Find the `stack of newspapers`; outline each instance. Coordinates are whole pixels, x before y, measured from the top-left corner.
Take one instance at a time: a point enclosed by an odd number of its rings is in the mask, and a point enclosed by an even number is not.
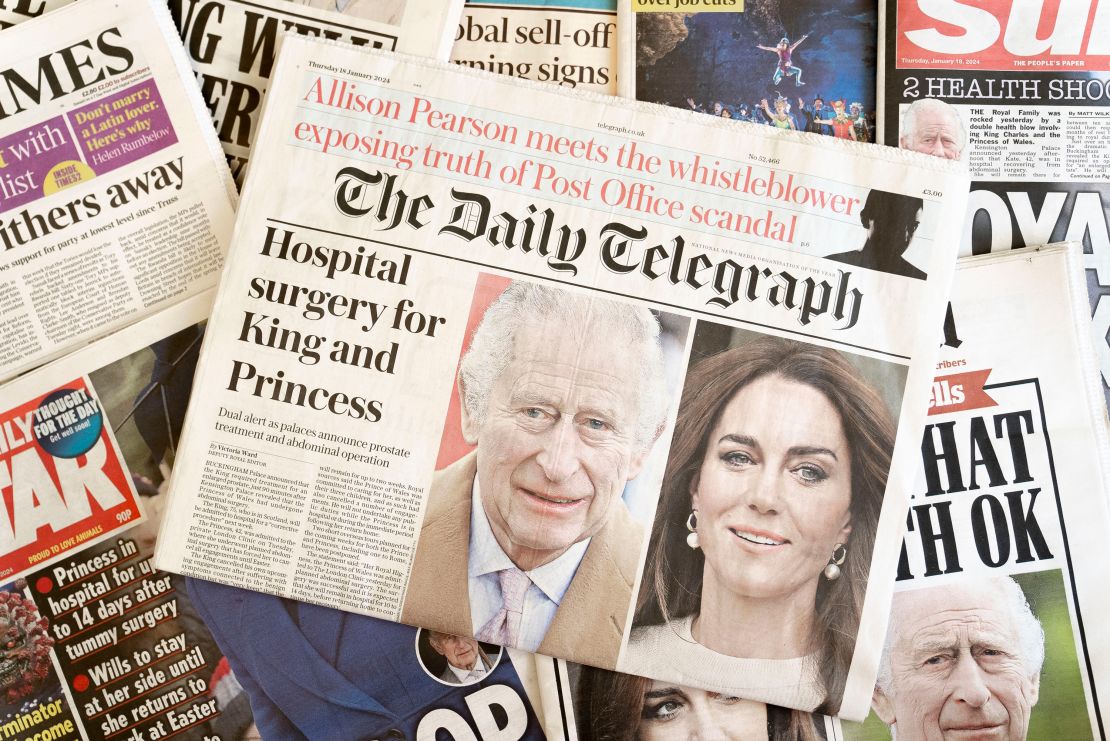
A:
[[[7,739],[433,741],[769,739],[1103,739],[1110,705],[1110,604],[1104,578],[1110,527],[1110,308],[1110,3],[919,0],[556,0],[551,3],[441,0],[12,0],[0,0],[0,737]]]

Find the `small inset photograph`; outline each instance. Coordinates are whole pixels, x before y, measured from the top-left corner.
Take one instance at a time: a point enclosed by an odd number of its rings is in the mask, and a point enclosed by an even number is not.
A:
[[[962,160],[967,139],[965,123],[959,109],[944,101],[931,98],[920,98],[902,109],[899,131],[899,147],[925,154],[951,160]]]
[[[925,214],[926,206],[922,198],[875,189],[871,189],[859,214],[861,247],[857,249],[826,255],[826,259],[853,266],[920,280],[927,279],[928,250],[917,247],[914,238]]]
[[[875,9],[862,0],[839,0],[835,4],[813,0],[747,0],[733,4],[732,12],[695,12],[710,7],[718,11],[730,11],[726,3],[691,3],[682,9],[687,12],[634,12],[631,37],[635,43],[635,96],[638,100],[674,106],[729,119],[862,142],[875,140],[875,41],[877,31]]]
[[[905,366],[806,343],[701,321],[697,326],[629,639],[619,670],[712,689],[721,695],[755,699],[775,705],[836,714],[853,657],[906,378]]]
[[[416,637],[416,646],[419,662],[427,674],[441,683],[464,686],[476,683],[486,678],[498,664],[503,649],[495,644],[483,643],[469,637],[455,635],[420,628]]]

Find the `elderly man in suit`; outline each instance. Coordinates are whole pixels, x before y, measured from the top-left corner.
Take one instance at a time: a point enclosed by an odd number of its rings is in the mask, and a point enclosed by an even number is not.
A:
[[[446,665],[439,675],[441,680],[450,684],[468,685],[484,678],[492,668],[492,661],[476,640],[465,636],[458,636],[436,631],[426,631],[429,646],[446,660]]]
[[[900,592],[894,596],[888,633],[873,696],[873,710],[899,741],[925,741],[950,738],[1024,741],[1028,735],[1030,716],[1039,696],[1040,675],[1044,659],[1044,632],[1016,581],[1008,576],[952,582],[943,586]]]
[[[285,741],[398,741],[436,737],[444,709],[469,719],[480,705],[475,700],[475,684],[466,689],[432,680],[420,665],[415,648],[416,629],[373,618],[196,579],[185,579],[189,599],[227,659],[234,676],[248,696],[255,723],[263,739]],[[521,740],[545,738],[512,662],[503,661],[475,681],[484,688],[501,685],[511,693],[493,692],[486,713],[496,704],[517,728],[525,717]],[[226,710],[220,690],[221,713]]]
[[[464,438],[477,449],[435,475],[401,618],[402,622],[598,665],[614,666],[622,636],[644,534],[621,500],[626,483],[638,474],[646,455],[661,430],[667,408],[658,322],[646,308],[530,283],[514,282],[487,310],[460,365],[458,382]]]
[[[930,98],[923,98],[917,100],[909,106],[903,115],[899,143],[901,148],[952,160],[960,160],[966,141],[966,135],[960,115],[954,107],[943,101]]]

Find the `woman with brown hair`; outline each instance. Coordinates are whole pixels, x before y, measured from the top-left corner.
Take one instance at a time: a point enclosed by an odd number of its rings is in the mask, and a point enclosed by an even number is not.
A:
[[[795,341],[766,336],[707,358],[688,371],[638,600],[632,636],[619,669],[779,705],[834,714],[839,707],[854,649],[894,438],[894,426],[884,401],[839,352]]]
[[[641,677],[582,666],[575,700],[579,738],[583,741],[688,741],[692,739],[734,739],[746,741],[817,741],[825,738],[820,719],[810,714],[696,689],[671,685]]]

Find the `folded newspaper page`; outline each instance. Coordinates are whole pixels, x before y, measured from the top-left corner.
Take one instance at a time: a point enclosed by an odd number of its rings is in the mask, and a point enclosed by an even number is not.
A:
[[[561,0],[550,2],[508,0],[495,2],[467,2],[451,52],[451,61],[469,67],[525,79],[547,82],[573,88],[608,94],[616,93],[616,64],[617,32],[615,0]]]
[[[254,709],[256,729],[263,740],[304,741],[311,739],[453,739],[476,741],[541,741],[546,738],[541,723],[538,687],[534,682],[534,655],[467,637],[406,626],[374,618],[195,579],[187,579],[187,592],[226,656],[229,665]]]
[[[145,0],[90,0],[3,32],[0,65],[0,223],[0,286],[4,321],[0,333],[0,381],[214,285],[232,232],[235,191],[181,46],[165,7]]]
[[[281,34],[285,32],[338,40],[360,46],[397,51],[445,60],[450,52],[464,0],[170,0],[169,7],[197,77],[204,103],[209,110],[236,183],[242,184],[264,97],[273,69]],[[0,4],[0,29],[73,2],[68,0],[23,0]],[[559,74],[569,74],[559,67]]]
[[[0,387],[0,487],[5,505],[0,540],[0,621],[5,632],[0,667],[0,732],[5,738],[38,739],[241,739],[252,725],[250,706],[185,592],[181,577],[152,569],[151,556],[199,349],[204,319],[211,307],[212,291],[207,291]]]
[[[173,465],[212,295],[210,290],[0,388],[3,496],[8,505],[0,566],[0,622],[6,633],[0,668],[0,731],[6,738],[230,741],[268,739],[436,738],[442,730],[457,739],[539,739],[538,690],[532,656],[452,636],[154,571],[150,560],[164,508],[166,479]]]
[[[807,709],[832,707],[862,718],[870,696],[917,442],[895,432],[918,429],[925,410],[904,402],[927,394],[968,181],[954,163],[911,153],[737,123],[434,63],[287,36],[259,139],[259,171],[250,181],[201,363],[158,561],[166,570],[575,660]],[[732,478],[752,482],[749,501],[730,494]],[[748,407],[759,407],[768,427],[744,423]],[[759,645],[738,645],[730,639],[760,633]],[[748,562],[759,566],[749,579],[734,572]]]
[[[1095,358],[1086,330],[1086,302],[1078,244],[1040,248],[1016,255],[964,259],[958,266],[953,293],[954,314],[936,370],[922,446],[922,464],[899,566],[892,616],[871,715],[865,723],[849,723],[757,705],[732,697],[537,657],[548,737],[612,741],[631,738],[843,739],[861,741],[945,738],[1092,739],[1105,737],[1104,704],[1097,691],[1106,678],[1105,646],[1098,629],[1105,605],[1101,562],[1089,556],[1102,552],[1108,522],[1102,496],[1105,488],[1106,424],[1096,410],[1101,400]]]
[[[874,141],[877,10],[876,0],[791,0],[621,0],[618,6],[620,23],[619,68],[621,96],[695,110],[713,115],[858,141]]]
[[[1092,334],[1101,367],[1105,399],[1110,400],[1110,175],[1110,42],[1110,16],[1105,2],[1063,2],[1026,4],[990,1],[970,5],[951,1],[885,0],[879,92],[882,142],[968,161],[973,183],[960,253],[966,255],[1066,240],[1083,242]]]
[[[567,662],[536,655],[538,683],[542,693],[544,725],[548,738],[572,741],[688,741],[692,739],[736,739],[744,741],[824,741],[834,737],[839,727],[830,717],[765,704],[729,695]]]
[[[262,108],[262,101],[270,83],[282,32],[343,41],[357,46],[402,52],[444,60],[448,57],[462,10],[464,0],[171,0],[170,5],[199,81],[201,93],[212,114],[220,140],[237,183],[242,184]]]
[[[938,360],[921,447],[921,466],[907,517],[908,528],[898,565],[891,618],[875,690],[872,714],[864,724],[845,723],[840,738],[859,741],[896,738],[901,741],[947,737],[1072,740],[1105,738],[1110,674],[1110,638],[1102,628],[1108,607],[1103,557],[1110,528],[1106,499],[1107,432],[1095,357],[1087,330],[1087,309],[1079,244],[960,260],[953,290],[953,320]]]

